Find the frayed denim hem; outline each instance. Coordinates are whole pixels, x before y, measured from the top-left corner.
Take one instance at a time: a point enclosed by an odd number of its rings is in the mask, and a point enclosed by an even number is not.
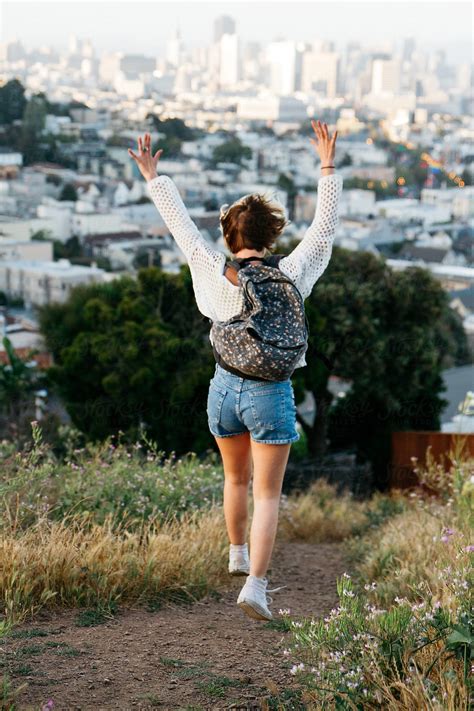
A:
[[[254,442],[258,443],[269,444],[287,444],[295,442],[299,440],[301,436],[302,435],[298,434],[293,437],[289,439],[268,440],[264,440],[256,439],[251,436],[251,438]]]

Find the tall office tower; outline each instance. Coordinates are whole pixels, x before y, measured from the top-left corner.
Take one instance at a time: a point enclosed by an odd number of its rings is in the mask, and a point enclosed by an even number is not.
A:
[[[191,90],[191,81],[192,77],[188,67],[181,65],[177,69],[173,85],[173,93],[176,94],[187,92]]]
[[[68,42],[68,48],[69,54],[75,55],[76,54],[80,54],[81,48],[81,42],[76,35],[72,34],[70,34]]]
[[[224,34],[235,34],[236,30],[235,20],[231,17],[226,15],[218,16],[214,22],[214,42],[218,42]]]
[[[5,43],[4,48],[4,59],[9,62],[15,62],[23,59],[27,56],[24,48],[20,41],[16,38],[11,41]]]
[[[182,60],[183,50],[183,46],[180,33],[179,28],[177,28],[172,38],[168,40],[166,47],[166,59],[172,66],[177,67],[179,66]]]
[[[312,42],[312,50],[316,52],[335,52],[335,45],[334,41],[330,40],[317,39]]]
[[[239,79],[239,45],[238,38],[236,33],[230,34],[224,33],[219,40],[220,52],[219,84],[221,88],[230,87],[236,84]]]
[[[115,53],[102,53],[99,65],[99,79],[104,83],[112,83],[120,70],[120,66],[123,53],[113,52]]]
[[[378,58],[373,60],[372,69],[371,91],[376,94],[387,92],[391,92],[396,95],[400,90],[400,82],[401,76],[399,60]]]
[[[460,64],[456,67],[456,88],[462,90],[469,91],[471,84],[471,65],[467,62]]]
[[[402,53],[402,61],[411,61],[416,47],[416,43],[414,37],[408,37],[403,40]]]
[[[241,57],[241,71],[243,79],[258,82],[261,74],[261,64],[260,59],[261,45],[257,42],[247,42],[242,46]]]
[[[89,58],[89,59],[93,58],[95,53],[94,50],[92,43],[90,39],[86,39],[82,44],[81,51],[81,55],[85,58]]]
[[[194,48],[190,48],[189,52],[190,56],[190,60],[196,68],[202,69],[206,69],[209,65],[209,47],[196,47]]]
[[[295,91],[302,91],[302,84],[303,62],[304,57],[305,53],[311,50],[311,45],[307,43],[303,42],[298,42],[296,46],[295,67]]]
[[[214,33],[215,39],[209,50],[209,67],[211,75],[211,85],[217,90],[231,87],[239,81],[240,77],[240,56],[239,41],[235,29],[235,22],[231,17],[223,15],[217,18],[214,24]]]
[[[129,78],[139,78],[141,74],[151,74],[156,68],[156,59],[142,55],[126,54],[121,57],[120,64],[120,70]]]
[[[305,52],[302,59],[302,76],[301,85],[302,91],[307,92],[315,91],[322,92],[328,97],[333,97],[337,96],[339,88],[340,56],[338,52],[332,51],[313,51]]]
[[[291,95],[296,89],[296,45],[294,41],[280,40],[272,41],[267,47],[266,56],[270,71],[270,87],[273,92],[278,95]]]

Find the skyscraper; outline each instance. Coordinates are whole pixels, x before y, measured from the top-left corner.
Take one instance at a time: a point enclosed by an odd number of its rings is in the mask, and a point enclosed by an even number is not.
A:
[[[340,57],[338,52],[319,50],[304,53],[302,59],[302,74],[301,87],[304,92],[318,91],[328,97],[333,97],[337,96],[339,87]]]
[[[214,25],[214,35],[215,39],[210,51],[210,66],[212,74],[216,83],[217,87],[223,89],[234,86],[238,81],[240,77],[240,67],[239,44],[238,37],[236,33],[236,25],[233,18],[227,15],[223,15],[216,18]]]
[[[391,92],[396,95],[400,90],[400,61],[392,59],[374,59],[372,67],[372,82],[371,91],[375,94],[386,92]]]
[[[235,34],[236,28],[235,22],[233,18],[227,15],[222,15],[217,17],[214,23],[214,42],[218,42],[224,34]]]
[[[172,66],[177,67],[179,66],[182,58],[183,48],[179,27],[177,27],[174,35],[167,41],[166,48],[166,59]]]
[[[270,82],[272,91],[280,95],[290,95],[295,91],[296,73],[296,45],[294,41],[278,40],[268,44],[266,56],[270,69]]]

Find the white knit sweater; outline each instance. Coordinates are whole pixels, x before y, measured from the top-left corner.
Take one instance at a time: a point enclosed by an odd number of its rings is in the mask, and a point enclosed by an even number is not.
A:
[[[168,175],[160,175],[147,182],[147,191],[173,237],[185,256],[189,265],[197,305],[201,313],[213,321],[226,320],[241,312],[244,304],[241,286],[233,285],[224,275],[224,266],[228,257],[205,240],[187,212],[176,185]],[[279,269],[296,284],[304,299],[309,296],[315,283],[325,270],[330,260],[336,227],[339,221],[338,208],[343,182],[342,175],[335,173],[318,178],[317,205],[314,218],[297,247],[279,262]],[[304,354],[296,367],[307,365]]]

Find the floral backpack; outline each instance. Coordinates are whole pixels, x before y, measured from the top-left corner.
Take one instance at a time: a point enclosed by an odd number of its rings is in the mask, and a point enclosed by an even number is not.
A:
[[[278,262],[286,255],[271,255],[264,258],[254,257],[232,260],[227,263],[236,269],[238,282],[243,287],[244,305],[241,313],[225,321],[212,321],[211,336],[215,358],[221,366],[249,378],[273,381],[281,381],[290,378],[298,362],[308,348],[309,325],[305,311],[303,298],[295,284],[278,269]],[[257,259],[262,263],[258,264],[247,263]]]

